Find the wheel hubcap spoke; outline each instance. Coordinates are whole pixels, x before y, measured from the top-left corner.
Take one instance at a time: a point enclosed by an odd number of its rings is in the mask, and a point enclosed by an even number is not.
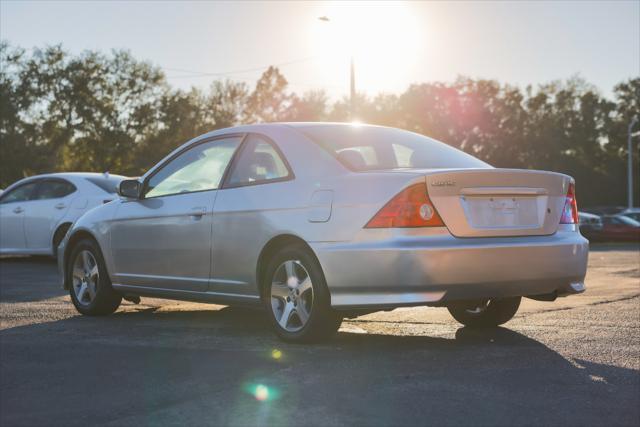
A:
[[[296,308],[296,313],[298,316],[300,320],[303,325],[308,321],[309,315],[305,306],[304,303],[299,303]]]
[[[294,261],[287,261],[284,263],[286,274],[287,280],[287,284],[289,288],[293,288],[293,287],[297,286],[298,280],[295,270],[295,266]]]
[[[300,293],[300,295],[302,295],[306,292],[312,289],[312,286],[311,279],[308,277],[302,281],[298,286],[298,289]]]
[[[93,279],[98,277],[99,272],[98,271],[98,267],[96,263],[89,273],[90,278],[92,278]]]
[[[288,325],[292,314],[294,310],[294,307],[292,303],[286,303],[283,310],[282,314],[278,322],[282,328],[287,329],[288,329]]]
[[[90,260],[90,253],[87,251],[83,251],[82,254],[82,258],[84,270],[86,274],[88,274],[92,267]]]
[[[76,267],[76,268],[73,269],[73,278],[75,279],[79,279],[81,280],[84,276],[84,270]]]
[[[286,300],[287,296],[289,296],[289,291],[287,286],[279,282],[273,282],[272,285],[271,295],[282,300]]]
[[[87,284],[83,282],[81,285],[79,290],[77,294],[77,297],[80,302],[83,302],[85,294],[86,294],[87,290]]]
[[[94,299],[96,294],[96,290],[95,283],[89,282],[91,283],[88,283],[87,287],[89,294],[90,300],[92,300]]]

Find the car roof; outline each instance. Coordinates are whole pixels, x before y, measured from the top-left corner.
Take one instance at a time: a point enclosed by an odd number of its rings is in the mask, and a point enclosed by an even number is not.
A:
[[[58,172],[56,173],[50,173],[35,175],[21,179],[13,183],[6,188],[5,191],[11,189],[19,184],[24,184],[36,180],[47,178],[66,178],[70,179],[77,178],[119,178],[126,179],[126,177],[121,175],[113,174],[109,174],[105,177],[105,173],[89,172]]]
[[[126,178],[125,176],[114,174],[107,173],[87,172],[59,172],[55,173],[50,173],[35,175],[28,177],[16,182],[20,182],[34,179],[51,178],[115,178]]]
[[[257,123],[241,125],[227,128],[225,129],[248,128],[279,127],[284,127],[282,126],[297,128],[301,128],[313,126],[338,127],[386,127],[378,125],[356,122],[271,122],[267,123]]]
[[[59,178],[66,177],[93,178],[101,177],[106,178],[112,177],[121,178],[119,177],[125,178],[124,176],[116,174],[112,174],[107,172],[105,173],[91,172],[57,172],[55,173],[49,173],[45,174],[35,175],[29,178],[61,177]]]
[[[382,128],[396,129],[383,126],[363,123],[341,122],[273,122],[269,123],[258,123],[242,125],[214,130],[199,136],[190,141],[202,140],[201,139],[224,134],[236,132],[240,133],[247,132],[258,132],[270,129],[302,129],[310,127],[332,127],[336,128],[353,127]]]
[[[364,127],[370,127],[385,128],[385,126],[364,123],[358,122],[282,122],[278,124],[296,128],[317,127],[349,127],[353,128]]]

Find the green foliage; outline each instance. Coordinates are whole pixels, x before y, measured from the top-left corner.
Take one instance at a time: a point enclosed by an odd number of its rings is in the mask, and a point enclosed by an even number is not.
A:
[[[312,91],[299,95],[289,91],[287,81],[277,68],[269,67],[253,87],[231,81],[213,81],[208,90],[181,91],[169,87],[162,71],[151,64],[137,60],[124,50],[106,54],[89,51],[74,57],[57,45],[27,52],[3,42],[0,46],[0,188],[31,174],[64,170],[107,171],[137,176],[182,143],[204,132],[248,122],[349,120],[349,100],[345,98],[331,104],[324,91]],[[546,169],[570,174],[577,179],[578,198],[583,206],[597,204],[624,204],[626,192],[627,127],[633,115],[640,115],[640,77],[622,82],[615,87],[613,100],[606,99],[593,87],[579,77],[523,90],[494,81],[459,78],[451,84],[437,82],[414,84],[401,94],[357,95],[357,118],[363,122],[398,127],[431,136],[468,152],[498,167]]]
[[[275,122],[280,120],[285,114],[291,103],[291,95],[286,93],[287,81],[277,68],[270,66],[263,74],[258,81],[255,89],[248,98],[244,117],[247,122]]]

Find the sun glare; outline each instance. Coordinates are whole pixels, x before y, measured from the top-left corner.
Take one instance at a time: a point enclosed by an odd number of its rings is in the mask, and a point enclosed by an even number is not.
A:
[[[389,80],[404,81],[417,61],[423,48],[423,34],[412,12],[412,4],[405,2],[332,2],[328,4],[323,15],[314,23],[311,38],[312,49],[320,56],[323,66],[344,68],[350,57],[354,56],[356,72],[356,86],[359,91],[369,91],[387,84]]]

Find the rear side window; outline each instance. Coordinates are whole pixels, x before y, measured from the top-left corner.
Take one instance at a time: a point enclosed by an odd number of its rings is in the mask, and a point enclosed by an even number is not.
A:
[[[110,194],[116,194],[119,183],[121,182],[121,178],[117,178],[113,177],[109,178],[95,178],[86,178],[87,181],[101,189],[106,192]]]
[[[276,148],[270,142],[256,135],[249,135],[241,151],[235,164],[233,165],[228,182],[228,186],[238,186],[255,184],[289,178],[290,174],[289,170],[284,160]]]
[[[33,199],[38,200],[62,198],[76,191],[76,187],[68,181],[60,180],[45,180],[40,183]]]
[[[397,163],[399,168],[410,168],[412,164],[411,162],[413,153],[414,154],[415,150],[405,145],[393,143],[392,146]]]
[[[357,170],[362,169],[370,169],[379,163],[377,158],[377,154],[374,148],[370,146],[355,146],[342,149],[336,151],[338,160],[352,168]]]
[[[0,199],[0,204],[10,203],[15,202],[21,202],[26,201],[30,199],[37,185],[37,182],[32,182],[20,186],[9,191],[5,191]]]
[[[333,125],[308,125],[296,127],[303,133],[330,153],[349,169],[356,171],[400,169],[486,168],[492,168],[488,164],[460,150],[422,135],[397,129],[372,126]]]

